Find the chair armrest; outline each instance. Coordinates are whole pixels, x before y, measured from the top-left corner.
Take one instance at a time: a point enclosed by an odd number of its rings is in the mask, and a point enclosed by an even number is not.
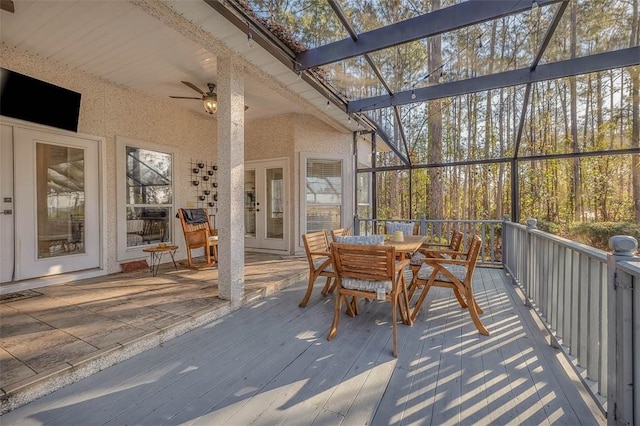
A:
[[[453,250],[439,249],[430,250],[428,249],[419,249],[418,251],[426,255],[428,254],[443,255],[448,255],[452,256],[453,255],[458,256],[466,254],[466,252]]]
[[[430,243],[426,242],[422,244],[422,247],[449,247],[449,244],[448,244]]]
[[[425,263],[429,264],[432,266],[436,266],[442,264],[448,264],[455,265],[453,264],[462,265],[468,265],[470,262],[467,260],[458,259],[438,258],[427,258],[423,259],[420,259]]]
[[[404,260],[397,261],[395,264],[395,266],[396,270],[400,270],[404,268],[410,264],[410,259],[402,259]]]

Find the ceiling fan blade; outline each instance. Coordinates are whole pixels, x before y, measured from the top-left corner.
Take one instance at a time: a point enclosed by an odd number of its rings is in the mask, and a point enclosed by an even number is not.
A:
[[[188,99],[201,100],[201,98],[197,97],[192,97],[174,96],[169,96],[170,98],[179,99]]]
[[[194,90],[203,95],[205,94],[202,90],[193,84],[189,82],[185,81],[180,81],[184,84]]]
[[[14,2],[11,0],[0,0],[0,10],[2,10],[12,13],[16,12],[15,11]]]

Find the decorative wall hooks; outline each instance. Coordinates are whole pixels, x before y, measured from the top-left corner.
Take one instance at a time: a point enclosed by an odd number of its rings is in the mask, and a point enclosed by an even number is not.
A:
[[[195,191],[194,196],[197,208],[208,208],[210,215],[215,215],[217,202],[217,189],[218,185],[217,180],[217,174],[218,166],[209,162],[198,160],[191,160],[189,164],[191,184]]]

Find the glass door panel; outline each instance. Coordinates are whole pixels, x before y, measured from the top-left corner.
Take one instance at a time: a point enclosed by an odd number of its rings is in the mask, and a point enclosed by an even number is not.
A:
[[[255,192],[256,184],[256,170],[245,170],[244,195],[244,204],[245,226],[245,237],[254,238],[256,237],[256,190]]]
[[[244,211],[245,215],[245,247],[250,248],[270,250],[287,250],[288,246],[287,235],[287,179],[287,160],[267,160],[269,161],[250,162],[245,165],[244,199],[245,203]]]
[[[79,136],[14,127],[14,152],[15,164],[20,166],[14,168],[15,196],[15,227],[21,231],[16,234],[15,271],[14,281],[100,267],[101,228],[99,170],[99,142],[95,139],[90,139]]]
[[[77,254],[85,252],[84,236],[85,198],[84,182],[85,178],[84,159],[84,150],[76,148],[36,143],[36,186],[38,259]]]
[[[283,222],[284,206],[283,173],[283,168],[266,169],[266,189],[267,193],[266,200],[267,204],[266,232],[266,238],[283,238]]]

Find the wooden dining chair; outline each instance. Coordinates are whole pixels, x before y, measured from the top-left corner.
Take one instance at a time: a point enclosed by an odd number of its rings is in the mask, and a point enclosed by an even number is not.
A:
[[[217,248],[218,244],[217,230],[211,227],[206,209],[202,208],[196,209],[185,209],[179,208],[176,216],[180,219],[185,241],[187,256],[187,262],[183,265],[190,268],[199,269],[212,266],[218,260],[218,252]],[[199,248],[203,248],[205,257],[204,263],[198,263],[194,261],[191,251]]]
[[[473,294],[473,276],[483,241],[475,234],[471,240],[467,252],[460,258],[426,257],[422,260],[423,263],[411,284],[409,290],[409,298],[411,299],[417,289],[422,289],[418,298],[411,312],[411,321],[415,319],[431,287],[442,287],[452,289],[461,307],[468,309],[473,322],[480,334],[489,335],[488,331],[479,318],[483,311],[476,301]]]
[[[424,242],[418,250],[411,257],[411,268],[414,278],[423,263],[422,261],[425,257],[446,258],[456,258],[461,255],[460,248],[465,235],[456,229],[453,229],[450,240],[448,244],[442,243]]]
[[[328,240],[331,242],[336,241],[338,236],[342,237],[343,236],[349,236],[350,234],[350,229],[348,228],[340,228],[338,229],[334,229],[330,231],[329,232],[330,239]]]
[[[409,259],[396,261],[396,255],[394,246],[374,245],[364,245],[335,242],[332,245],[332,257],[337,281],[336,292],[336,303],[333,322],[326,340],[331,340],[336,336],[340,318],[343,299],[346,304],[348,315],[355,317],[354,305],[357,298],[376,299],[391,303],[392,311],[393,354],[397,358],[397,312],[399,308],[404,323],[411,324],[409,313],[409,303],[403,271],[409,263]],[[351,302],[347,299],[352,296]]]
[[[333,291],[335,287],[335,274],[333,268],[330,249],[326,233],[323,231],[317,231],[308,233],[303,235],[303,241],[308,262],[309,268],[309,278],[306,292],[298,307],[305,307],[311,295],[316,280],[321,276],[326,277],[325,283],[321,293],[323,295]]]

